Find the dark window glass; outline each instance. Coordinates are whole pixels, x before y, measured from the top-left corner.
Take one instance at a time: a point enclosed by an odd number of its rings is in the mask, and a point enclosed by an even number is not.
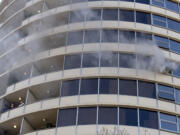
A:
[[[165,4],[166,2],[166,8],[173,11],[178,12],[179,12],[178,3],[174,2],[171,0],[166,0]]]
[[[158,26],[165,27],[166,27],[166,18],[161,16],[155,15],[153,15],[153,24]]]
[[[180,32],[180,23],[176,21],[170,19],[166,19],[168,20],[168,28],[178,32]]]
[[[82,79],[81,82],[81,87],[80,94],[84,95],[87,94],[97,94],[98,92],[98,79]]]
[[[61,95],[62,97],[65,96],[69,96],[78,95],[79,87],[79,80],[70,80],[66,81],[62,81],[61,91]]]
[[[173,71],[173,75],[177,77],[180,77],[180,65],[178,64],[177,63],[177,68]]]
[[[150,34],[138,32],[136,32],[136,34],[137,42],[141,42],[139,43],[143,42],[147,42],[147,40],[151,41],[152,39],[152,35]]]
[[[135,1],[133,0],[119,0],[122,1],[133,2]]]
[[[83,40],[83,32],[81,31],[77,31],[79,32],[69,32],[68,34],[68,38],[67,45],[73,45],[78,44],[82,44]]]
[[[102,33],[102,42],[118,42],[118,30],[103,30]]]
[[[117,108],[113,107],[99,107],[98,118],[98,123],[101,124],[117,124]]]
[[[164,7],[164,0],[152,0],[152,4],[157,6]]]
[[[118,92],[118,79],[103,78],[100,79],[100,84],[99,93],[102,94],[117,94]]]
[[[169,115],[161,113],[160,112],[160,117],[161,129],[163,129],[171,131],[177,131],[177,123],[176,116]]]
[[[81,22],[84,21],[85,17],[83,12],[85,11],[71,11],[70,14],[70,18],[69,23]]]
[[[126,10],[122,10],[121,8],[119,16],[120,20],[121,21],[125,21],[134,22],[134,11]]]
[[[158,129],[158,116],[157,112],[150,111],[144,110],[140,110],[139,113],[140,121],[140,125],[141,127],[145,127],[149,128]]]
[[[143,55],[141,54],[137,54],[136,68],[138,69],[142,69],[152,71],[156,70],[156,69],[155,65],[153,68],[151,65],[151,68],[149,63],[152,62],[152,57]]]
[[[137,85],[136,81],[132,80],[121,80],[120,78],[119,83],[119,93],[122,95],[138,96],[137,95]]]
[[[88,54],[83,54],[83,62],[82,66],[83,68],[94,67],[99,67],[99,54],[97,53],[90,53]]]
[[[95,107],[91,107],[87,108],[88,107],[84,108],[79,108],[78,119],[78,125],[83,125],[92,124],[96,124],[96,122],[97,108]]]
[[[179,103],[180,105],[180,89],[175,89],[175,99],[176,103]]]
[[[100,31],[98,30],[88,30],[86,31],[85,32],[84,43],[99,43],[100,41]]]
[[[135,66],[136,60],[136,56],[132,54],[119,54],[119,67],[122,68],[134,68]]]
[[[136,126],[138,125],[137,114],[137,109],[122,108],[119,108],[119,121],[120,125],[123,125]]]
[[[86,20],[87,21],[92,21],[101,20],[101,9],[92,9],[89,11],[87,11]],[[93,1],[97,1],[99,0],[95,0]],[[91,1],[92,1],[93,0],[91,0]]]
[[[139,96],[151,98],[154,98],[155,100],[156,96],[156,91],[155,84],[153,83],[146,82],[142,81],[138,81],[139,92]]]
[[[174,100],[174,88],[172,87],[167,86],[163,85],[158,84],[160,85],[158,85],[159,97],[166,99],[173,100]]]
[[[103,9],[103,20],[118,20],[118,9]]]
[[[135,43],[135,32],[131,31],[119,31],[119,42],[122,43]]]
[[[118,67],[118,54],[116,53],[106,52],[102,52],[101,55],[101,59],[100,64],[101,62],[101,67]]]
[[[61,109],[59,110],[58,121],[58,127],[68,126],[75,125],[76,125],[76,117],[77,109],[73,108],[75,109]]]
[[[136,11],[136,22],[141,23],[147,24],[151,24],[151,15],[148,13],[147,13]],[[144,1],[146,0],[142,0]]]
[[[169,49],[169,39],[162,37],[158,36],[154,36],[154,39],[157,45],[160,47],[167,49]]]
[[[138,3],[147,4],[150,4],[150,0],[134,0]]]
[[[180,53],[180,43],[173,40],[170,40],[170,47],[171,51],[178,53]]]
[[[80,68],[81,62],[81,55],[79,54],[75,55],[69,55],[65,56],[64,69],[66,70],[67,69]]]

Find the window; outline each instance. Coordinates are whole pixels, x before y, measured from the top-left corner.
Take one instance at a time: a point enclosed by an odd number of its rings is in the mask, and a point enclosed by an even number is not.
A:
[[[158,129],[158,116],[157,112],[150,111],[144,110],[139,110],[140,124],[141,127],[145,127],[149,128]]]
[[[133,31],[119,31],[119,42],[122,43],[135,43],[135,32]]]
[[[101,59],[100,64],[101,62],[101,67],[118,67],[118,54],[117,53],[105,52],[101,52]]]
[[[151,24],[151,15],[148,13],[147,13],[136,11],[136,22],[141,23],[147,24]],[[141,0],[144,1],[146,0]]]
[[[137,109],[123,108],[119,108],[119,124],[122,125],[137,126],[138,125],[137,114]]]
[[[176,21],[169,19],[167,19],[168,23],[168,28],[175,31],[180,32],[180,23]]]
[[[70,14],[70,18],[69,23],[81,22],[85,20],[84,19],[85,17],[83,12],[85,11],[71,11]]]
[[[177,77],[180,77],[180,64],[177,64],[177,68],[173,71],[173,75]]]
[[[164,0],[152,0],[152,4],[157,6],[164,7]]]
[[[152,71],[156,70],[156,68],[154,65],[153,67],[149,65],[151,64],[148,63],[152,62],[152,57],[150,56],[146,56],[142,54],[137,54],[136,68],[139,69],[147,70]]]
[[[99,43],[100,41],[100,31],[98,30],[86,30],[85,32],[84,43]]]
[[[180,53],[180,43],[173,40],[170,40],[170,50],[177,53]]]
[[[119,16],[120,20],[121,21],[125,21],[134,22],[134,11],[126,10],[122,10],[121,8]]]
[[[166,27],[166,18],[161,16],[156,15],[152,15],[153,19],[153,24],[158,26],[165,27]]]
[[[87,54],[83,54],[83,63],[82,64],[83,68],[94,67],[99,67],[99,54],[97,53],[89,53]]]
[[[92,21],[101,20],[101,9],[92,9],[88,11],[86,11],[87,13],[86,17],[86,21]],[[93,1],[97,1],[99,0],[95,0]],[[91,1],[92,1],[93,0],[91,0]]]
[[[137,95],[137,86],[136,81],[132,80],[121,80],[120,78],[119,83],[119,93],[122,95],[138,96]]]
[[[118,9],[103,9],[103,20],[118,20]]]
[[[118,92],[118,79],[103,78],[100,79],[100,84],[99,93],[102,94],[117,94]]]
[[[69,96],[78,95],[79,87],[79,80],[70,80],[66,81],[62,81],[61,91],[61,95],[62,97],[65,96]]]
[[[119,54],[119,67],[124,68],[134,68],[136,63],[136,55],[132,54]]]
[[[150,0],[134,0],[138,3],[147,4],[150,4]]]
[[[118,42],[118,30],[103,30],[102,33],[102,42]]]
[[[180,89],[175,89],[175,99],[176,103],[179,103],[180,105]]]
[[[58,127],[68,126],[75,125],[76,125],[76,119],[77,109],[75,108],[71,109],[61,109],[59,110],[58,121]]]
[[[174,100],[174,88],[172,87],[167,86],[163,85],[158,84],[160,85],[158,85],[159,97],[166,99],[173,100]]]
[[[136,36],[137,40],[138,43],[150,41],[152,41],[152,35],[150,34],[138,32],[136,32]]]
[[[166,8],[173,11],[178,13],[179,12],[178,3],[174,2],[171,0],[166,0],[165,4],[166,2]]]
[[[170,131],[175,131],[176,133],[177,129],[177,121],[176,116],[169,115],[161,113],[160,114],[160,123],[161,129],[164,129]]]
[[[158,36],[154,36],[155,43],[160,47],[164,48],[165,49],[169,49],[169,39],[162,37]]]
[[[133,0],[119,0],[122,1],[133,2],[135,1]]]
[[[80,94],[84,95],[87,94],[97,94],[98,92],[98,79],[82,79],[81,82],[81,87]]]
[[[78,117],[78,125],[83,125],[92,124],[96,124],[96,122],[97,108],[95,107],[87,107],[89,108],[85,107],[87,108],[79,108]]]
[[[83,40],[83,32],[82,31],[79,31],[75,32],[69,32],[68,34],[68,38],[67,45],[71,45],[82,44]]]
[[[151,83],[142,81],[138,81],[139,95],[140,96],[145,97],[152,98],[156,99],[156,88],[154,83]]]
[[[113,107],[99,107],[98,118],[98,123],[101,124],[117,124],[117,108]]]
[[[65,70],[68,69],[80,68],[81,62],[81,55],[79,54],[75,54],[77,55],[66,55],[65,57],[64,68]]]

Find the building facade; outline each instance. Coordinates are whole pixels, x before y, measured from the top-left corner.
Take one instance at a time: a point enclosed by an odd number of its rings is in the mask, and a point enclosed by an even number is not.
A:
[[[180,0],[1,0],[0,3],[0,116],[0,135],[104,135],[108,132],[109,135],[174,135],[180,134]]]

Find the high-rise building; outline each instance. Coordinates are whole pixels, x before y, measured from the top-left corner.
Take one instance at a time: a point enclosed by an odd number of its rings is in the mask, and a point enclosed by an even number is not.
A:
[[[0,135],[107,135],[176,135],[180,134],[180,0],[0,0]]]

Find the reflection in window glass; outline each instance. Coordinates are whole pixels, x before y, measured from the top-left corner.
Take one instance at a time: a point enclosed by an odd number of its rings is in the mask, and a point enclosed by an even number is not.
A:
[[[123,125],[136,126],[138,125],[137,114],[137,109],[122,108],[119,108],[119,121],[120,125]]]
[[[133,31],[119,31],[119,42],[122,43],[135,43],[135,32]]]
[[[119,83],[119,93],[122,95],[138,96],[137,95],[137,85],[135,80],[121,80],[120,78]]]
[[[164,7],[164,0],[152,0],[152,4],[157,6]]]
[[[158,116],[157,112],[150,111],[144,110],[140,110],[139,113],[140,121],[140,125],[141,127],[145,127],[149,128],[158,129]]]
[[[117,124],[117,108],[115,107],[99,107],[98,118],[98,123],[101,124]]]
[[[151,24],[151,15],[148,13],[147,13],[136,11],[136,22],[141,23],[147,24]],[[144,1],[146,0],[142,0]]]
[[[82,79],[81,82],[81,87],[80,94],[84,95],[87,94],[97,94],[98,92],[98,79]]]
[[[103,78],[100,79],[100,84],[99,93],[102,94],[117,94],[118,92],[118,79]]]
[[[153,24],[158,26],[165,27],[166,27],[166,18],[161,16],[155,15],[151,16],[153,17]]]
[[[71,11],[70,14],[70,18],[69,23],[82,22],[84,21],[85,17],[83,13],[83,11]]]
[[[118,42],[118,30],[103,30],[102,33],[102,42]]]
[[[101,20],[101,9],[91,9],[90,11],[87,11],[87,15],[86,15],[86,21],[96,21],[96,20]],[[96,0],[96,1],[98,1]],[[92,1],[92,0],[91,0]],[[94,1],[95,1],[95,0]],[[85,12],[86,12],[86,11]]]
[[[175,99],[176,103],[180,103],[180,89],[175,89]]]
[[[119,67],[122,68],[134,68],[136,64],[136,55],[130,54],[119,54]]]
[[[126,10],[122,10],[121,8],[119,16],[121,22],[122,21],[134,22],[134,11]]]
[[[118,9],[103,9],[103,20],[118,20]]]
[[[78,125],[83,125],[92,124],[96,124],[96,120],[97,108],[95,107],[87,107],[89,108],[85,107],[87,108],[79,108],[78,117]]]
[[[174,2],[171,0],[166,0],[165,4],[166,2],[166,8],[173,11],[178,12],[179,12],[178,3]]]
[[[161,113],[160,114],[160,121],[161,129],[163,129],[171,131],[175,131],[176,133],[177,129],[177,123],[176,116],[169,115]]]
[[[100,64],[101,62],[101,67],[118,67],[118,54],[117,53],[105,52],[101,52],[101,57]]]
[[[82,44],[83,40],[83,32],[81,31],[77,31],[75,32],[69,32],[68,34],[68,38],[67,45],[73,45],[78,44]]]
[[[162,37],[158,36],[154,36],[155,43],[160,47],[167,49],[169,49],[169,39]]]
[[[99,43],[100,41],[100,31],[98,30],[86,30],[85,32],[84,43]]]
[[[170,40],[170,50],[177,53],[180,53],[180,43],[173,40]]]
[[[69,96],[78,95],[79,87],[79,80],[70,80],[66,81],[62,81],[61,91],[61,95],[62,97],[65,96]]]
[[[147,4],[150,4],[150,0],[134,0],[138,3]]]
[[[87,54],[83,54],[83,61],[82,66],[83,68],[94,67],[99,67],[99,54],[97,53],[89,53]]]
[[[59,110],[58,121],[58,127],[68,126],[75,125],[76,125],[76,117],[77,109],[75,108],[73,109],[61,109]]]
[[[176,65],[179,67],[174,71],[173,70],[173,75],[179,77],[180,77],[180,64]]]
[[[156,97],[156,90],[155,85],[156,84],[147,82],[139,81],[138,81],[139,95],[140,96],[144,97],[153,98],[155,99]]]
[[[173,100],[174,100],[174,88],[172,87],[167,86],[158,84],[158,89],[159,95],[158,93],[159,97],[166,99]]]
[[[176,21],[169,19],[167,19],[168,24],[168,28],[178,32],[180,32],[180,23]]]
[[[81,64],[81,55],[79,54],[75,54],[77,55],[69,55],[65,56],[64,69],[66,70],[67,69],[80,68]]]

